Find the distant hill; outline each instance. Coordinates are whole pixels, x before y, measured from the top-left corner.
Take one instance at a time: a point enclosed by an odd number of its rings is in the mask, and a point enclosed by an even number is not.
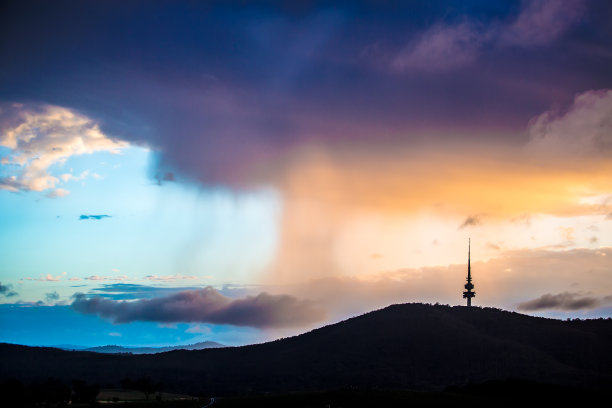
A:
[[[65,350],[83,350],[87,348],[87,346],[76,345],[70,344],[61,344],[57,345],[49,346],[50,347],[57,348]]]
[[[107,354],[31,347],[5,344],[0,345],[0,380],[14,378],[23,381],[41,380],[51,377],[66,381],[76,378],[99,384],[117,384],[121,379],[148,376],[163,383],[165,390],[193,395],[236,395],[257,393],[298,392],[345,388],[356,389],[378,388],[391,389],[436,390],[494,381],[524,381],[601,389],[612,385],[612,319],[564,321],[535,317],[489,308],[415,304],[395,305],[297,336],[257,345],[188,351],[180,350],[151,355]]]
[[[88,351],[100,353],[115,354],[123,353],[140,354],[153,354],[177,350],[201,350],[211,348],[227,347],[223,344],[211,341],[206,341],[188,345],[159,347],[126,347],[115,345],[100,346],[80,349],[83,351]],[[64,349],[64,347],[58,347]]]

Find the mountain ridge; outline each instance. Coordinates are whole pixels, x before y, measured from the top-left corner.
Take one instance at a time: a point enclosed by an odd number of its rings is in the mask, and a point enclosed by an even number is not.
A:
[[[394,305],[313,330],[297,336],[254,345],[190,351],[178,350],[152,355],[99,354],[83,351],[67,351],[0,345],[0,355],[5,363],[0,368],[0,379],[14,378],[33,381],[41,378],[37,373],[69,380],[71,376],[97,383],[118,382],[123,378],[145,376],[164,383],[168,390],[201,395],[233,395],[255,393],[309,391],[348,387],[366,388],[371,387],[422,390],[439,390],[448,387],[492,381],[520,380],[554,384],[596,388],[612,385],[612,323],[610,319],[566,321],[536,317],[491,308],[414,304]]]
[[[212,341],[205,341],[186,345],[153,347],[135,347],[129,346],[109,345],[89,347],[75,349],[75,351],[88,351],[100,353],[118,354],[119,353],[144,354],[154,354],[177,350],[200,350],[210,348],[217,348],[226,347],[226,345]],[[58,347],[65,350],[67,348]]]

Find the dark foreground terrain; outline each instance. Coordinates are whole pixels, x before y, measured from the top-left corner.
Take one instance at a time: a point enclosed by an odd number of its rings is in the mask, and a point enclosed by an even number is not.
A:
[[[450,307],[441,305],[405,304],[392,306],[294,337],[258,345],[190,351],[175,351],[152,355],[114,355],[0,344],[0,382],[16,381],[26,387],[52,380],[68,385],[77,380],[107,388],[117,386],[128,378],[134,381],[145,378],[165,391],[205,397],[216,396],[215,406],[400,406],[412,401],[425,407],[468,402],[473,405],[490,399],[492,395],[506,395],[503,400],[512,401],[517,398],[549,398],[563,396],[563,400],[578,399],[582,402],[612,386],[612,323],[611,319],[563,321],[533,317],[489,308]]]
[[[603,391],[589,391],[567,387],[535,383],[510,381],[508,382],[493,382],[435,392],[424,392],[401,390],[338,390],[315,393],[221,398],[216,400],[214,406],[218,408],[260,407],[273,408],[289,407],[298,408],[350,407],[354,408],[387,407],[471,407],[479,408],[539,406],[567,406],[571,404],[583,406],[590,401],[606,401],[610,394]]]

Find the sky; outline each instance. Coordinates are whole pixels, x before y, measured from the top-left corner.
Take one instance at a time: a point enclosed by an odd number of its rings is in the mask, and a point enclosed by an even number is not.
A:
[[[596,0],[471,1],[203,2],[181,1],[110,1],[8,1],[0,9],[0,341],[32,345],[97,345],[153,346],[187,344],[209,340],[231,345],[250,344],[294,335],[395,303],[419,302],[463,305],[469,238],[476,305],[559,319],[612,317],[612,25],[612,5]]]

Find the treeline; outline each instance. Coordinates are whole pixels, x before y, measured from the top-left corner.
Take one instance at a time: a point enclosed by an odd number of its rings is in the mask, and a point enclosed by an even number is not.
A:
[[[10,379],[0,382],[0,399],[2,406],[30,408],[39,407],[65,407],[71,405],[94,405],[101,389],[101,385],[81,380],[64,381],[51,377],[44,381],[24,382],[14,379]],[[134,390],[142,392],[147,400],[152,394],[162,391],[164,385],[160,382],[155,382],[149,375],[135,379],[125,378],[120,381],[121,388],[125,390]]]
[[[14,407],[61,407],[73,404],[91,404],[95,403],[96,398],[100,391],[100,384],[90,384],[83,380],[74,380],[70,382],[66,382],[55,378],[49,378],[45,381],[40,382],[24,383],[15,379],[10,379],[0,383],[0,397],[3,402],[3,406]]]
[[[125,378],[120,381],[121,387],[126,390],[136,390],[142,392],[148,401],[150,395],[156,392],[161,392],[163,388],[163,383],[159,382],[155,382],[150,376],[146,376],[133,380],[130,378]]]

